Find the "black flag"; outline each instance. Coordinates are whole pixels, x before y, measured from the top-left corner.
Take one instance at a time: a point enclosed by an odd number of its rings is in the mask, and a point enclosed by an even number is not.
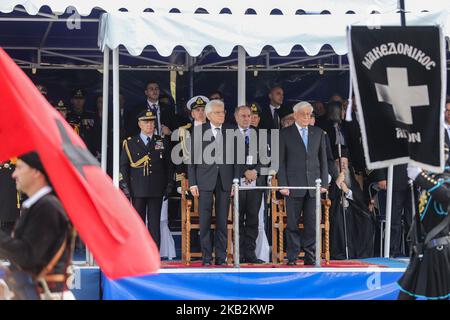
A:
[[[367,167],[373,169],[411,162],[430,171],[442,171],[444,167],[444,118],[446,79],[446,66],[444,38],[440,27],[435,26],[409,27],[382,27],[374,30],[364,26],[353,26],[348,29],[349,58],[351,73],[355,90],[355,95]]]

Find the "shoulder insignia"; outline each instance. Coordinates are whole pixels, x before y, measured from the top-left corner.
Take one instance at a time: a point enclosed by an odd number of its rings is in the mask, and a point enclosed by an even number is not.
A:
[[[180,127],[180,129],[188,129],[192,127],[192,123],[189,123],[185,125]]]

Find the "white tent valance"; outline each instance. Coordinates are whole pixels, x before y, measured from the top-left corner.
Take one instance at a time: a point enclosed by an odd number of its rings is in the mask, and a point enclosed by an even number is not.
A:
[[[191,56],[198,56],[206,46],[212,45],[220,56],[229,56],[236,46],[242,46],[250,56],[259,56],[265,45],[270,45],[282,56],[287,56],[295,45],[301,45],[308,55],[316,55],[325,44],[329,44],[338,55],[347,54],[346,31],[347,26],[352,24],[373,25],[400,25],[400,14],[355,15],[329,15],[265,16],[251,15],[247,16],[225,15],[213,15],[183,14],[182,20],[175,14],[137,13],[117,12],[102,15],[99,31],[99,45],[102,50],[106,46],[112,49],[122,45],[133,55],[140,55],[146,46],[151,45],[163,56],[169,56],[177,45],[184,47]],[[447,12],[433,13],[407,14],[407,25],[443,25],[445,34],[450,37],[450,25]]]
[[[201,8],[212,14],[217,14],[226,8],[233,14],[244,14],[248,9],[252,9],[259,15],[268,15],[275,9],[279,10],[285,15],[294,15],[300,10],[310,13],[319,13],[323,11],[328,11],[333,14],[343,14],[349,11],[359,14],[364,14],[376,11],[383,13],[394,13],[398,6],[398,0],[322,0],[318,1],[304,0],[192,0],[133,0],[129,1],[119,0],[1,0],[0,5],[0,12],[10,13],[18,5],[22,5],[29,14],[36,15],[43,6],[48,6],[55,14],[61,14],[69,7],[74,7],[82,15],[89,15],[93,9],[101,9],[109,13],[125,10],[131,12],[137,12],[152,11],[158,13],[169,13],[173,8],[182,13],[192,13]],[[413,12],[419,12],[423,10],[434,11],[448,9],[450,3],[446,0],[405,0],[406,10]]]

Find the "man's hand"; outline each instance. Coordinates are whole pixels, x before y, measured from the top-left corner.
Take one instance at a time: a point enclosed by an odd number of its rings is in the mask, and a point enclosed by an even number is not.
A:
[[[386,190],[387,188],[387,182],[386,180],[382,180],[378,182],[378,187],[382,190]]]
[[[163,125],[161,125],[162,130],[162,134],[165,136],[169,136],[171,135],[171,131],[167,126]]]
[[[190,191],[193,196],[195,197],[199,197],[199,191],[197,186],[192,186],[191,188],[190,186]]]
[[[244,173],[246,180],[247,178],[247,181],[251,182],[257,179],[257,171],[253,169],[254,170],[249,170],[245,171],[245,175]]]
[[[280,189],[280,193],[284,196],[289,196],[290,194],[290,190],[288,189]]]
[[[345,178],[345,172],[343,171],[341,172],[340,173],[338,177],[337,177],[335,182],[339,189],[343,189],[341,187],[341,185],[343,182]]]
[[[325,188],[321,187],[320,190],[321,193],[326,193],[328,190]]]
[[[420,168],[410,164],[408,164],[407,169],[407,174],[410,179],[414,181],[417,177],[422,171]]]
[[[346,182],[342,182],[341,184],[341,188],[344,193],[346,194],[350,191],[348,187],[345,183]]]

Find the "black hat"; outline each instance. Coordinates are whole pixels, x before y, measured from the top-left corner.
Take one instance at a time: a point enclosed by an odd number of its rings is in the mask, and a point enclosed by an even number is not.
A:
[[[153,113],[153,112],[147,110],[143,110],[145,111],[140,112],[137,117],[138,120],[155,120],[156,118],[156,117]]]
[[[73,90],[72,94],[72,98],[77,99],[85,99],[85,93],[83,89],[77,89]]]
[[[33,151],[22,155],[19,157],[18,158],[24,162],[29,166],[41,172],[45,175],[46,175],[46,172],[38,154],[37,153]]]
[[[61,111],[67,111],[68,108],[67,107],[63,100],[59,100],[59,101],[56,106],[55,105],[56,110]]]
[[[261,109],[257,102],[253,102],[249,104],[250,110],[251,108],[251,113],[253,114],[260,115],[261,111]]]

